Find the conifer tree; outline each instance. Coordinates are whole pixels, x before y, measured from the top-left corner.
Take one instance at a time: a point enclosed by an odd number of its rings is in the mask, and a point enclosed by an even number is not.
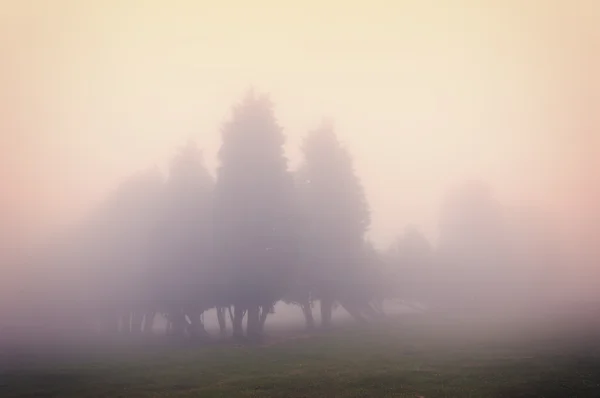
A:
[[[162,221],[158,233],[158,244],[161,260],[158,266],[161,271],[154,274],[156,287],[170,319],[175,333],[182,334],[186,322],[185,316],[189,317],[191,322],[191,332],[193,336],[207,335],[201,320],[202,313],[213,305],[215,293],[215,275],[213,259],[212,228],[212,199],[214,184],[213,178],[205,168],[202,153],[193,142],[189,142],[172,161],[166,185]]]
[[[274,117],[271,101],[265,96],[249,92],[242,102],[234,108],[232,118],[223,126],[215,195],[215,243],[218,265],[226,277],[227,291],[234,306],[234,337],[243,336],[242,321],[247,311],[247,336],[253,338],[260,336],[265,321],[275,302],[282,298],[291,279],[295,254],[292,227],[293,208],[292,203],[293,185],[283,148],[284,136]]]
[[[322,126],[308,135],[303,145],[304,161],[298,172],[299,180],[297,189],[299,193],[303,218],[302,229],[304,258],[302,263],[309,267],[304,273],[309,275],[313,284],[314,296],[321,300],[321,314],[323,326],[330,326],[334,301],[339,300],[348,302],[354,299],[364,286],[365,275],[368,271],[365,238],[370,222],[370,215],[364,191],[359,179],[355,173],[351,156],[347,150],[338,140],[331,123],[324,122]]]

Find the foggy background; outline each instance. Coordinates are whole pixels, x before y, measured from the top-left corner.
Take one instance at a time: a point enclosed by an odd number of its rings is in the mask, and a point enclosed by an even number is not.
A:
[[[0,1],[0,177],[4,186],[0,196],[2,291],[6,298],[37,271],[31,257],[40,244],[47,244],[80,220],[127,176],[156,164],[163,171],[179,147],[192,138],[202,149],[208,168],[214,173],[221,128],[232,107],[250,86],[270,94],[279,124],[283,126],[291,169],[300,162],[299,148],[302,138],[325,117],[334,121],[338,136],[352,152],[356,171],[363,183],[373,216],[369,236],[378,249],[386,249],[408,224],[416,224],[433,244],[438,240],[439,209],[447,192],[467,180],[485,181],[503,205],[536,209],[558,234],[568,260],[561,263],[564,286],[572,293],[593,294],[596,288],[600,210],[600,84],[599,36],[600,8],[594,1],[479,1],[434,1],[304,2],[293,5],[274,1],[209,3],[202,1]]]

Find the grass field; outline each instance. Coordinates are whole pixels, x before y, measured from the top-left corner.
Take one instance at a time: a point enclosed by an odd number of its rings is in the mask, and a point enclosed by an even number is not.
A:
[[[150,342],[114,342],[110,345],[67,344],[44,347],[27,346],[3,351],[5,364],[0,377],[0,397],[314,397],[600,397],[600,348],[594,328],[570,325],[564,321],[515,322],[437,317],[429,315],[407,315],[364,326],[347,325],[308,336],[303,334],[279,333],[260,346],[221,344],[199,346],[188,343],[166,342],[163,338]]]

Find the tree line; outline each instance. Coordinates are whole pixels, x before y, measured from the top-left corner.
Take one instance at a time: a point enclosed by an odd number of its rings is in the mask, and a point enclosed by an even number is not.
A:
[[[300,306],[308,329],[314,328],[313,306],[319,304],[322,327],[331,326],[333,308],[339,304],[360,323],[382,316],[384,299],[400,298],[433,306],[467,306],[495,296],[489,292],[515,288],[522,278],[507,280],[506,265],[526,252],[539,257],[547,249],[532,251],[528,240],[522,253],[517,251],[513,231],[502,230],[507,225],[500,217],[501,209],[484,185],[468,184],[446,200],[440,218],[440,238],[436,249],[415,227],[408,227],[404,235],[385,252],[376,250],[365,237],[371,223],[368,203],[348,150],[341,144],[331,123],[325,122],[307,135],[302,144],[303,161],[297,170],[291,171],[284,153],[285,136],[275,117],[272,103],[267,96],[250,92],[233,108],[231,118],[223,125],[215,179],[206,169],[200,149],[191,141],[172,159],[166,177],[157,168],[132,176],[117,187],[69,236],[67,247],[53,261],[73,264],[69,271],[56,276],[56,288],[51,300],[72,316],[74,325],[84,318],[104,332],[151,333],[157,313],[168,319],[168,334],[202,339],[208,337],[202,314],[215,308],[221,333],[226,336],[229,322],[234,338],[256,340],[262,336],[266,320],[279,300]],[[527,259],[527,265],[546,263],[546,258]],[[517,273],[522,276],[525,265]]]
[[[267,318],[279,300],[301,306],[308,329],[316,325],[311,311],[316,300],[320,302],[323,326],[330,326],[333,306],[339,303],[361,322],[376,314],[368,303],[374,293],[373,272],[365,254],[368,243],[364,238],[370,223],[368,206],[362,186],[354,171],[351,156],[338,139],[331,124],[325,123],[307,135],[302,146],[304,160],[297,172],[290,171],[283,149],[285,137],[275,117],[272,104],[267,96],[251,92],[233,108],[231,118],[222,127],[222,143],[218,155],[219,163],[215,178],[206,170],[200,149],[191,141],[172,159],[166,178],[156,169],[137,174],[122,183],[79,227],[69,243],[69,257],[82,277],[72,287],[77,293],[73,296],[88,316],[92,310],[98,326],[107,331],[150,332],[157,312],[168,318],[170,334],[206,338],[201,314],[216,307],[221,333],[226,334],[226,323],[231,323],[234,338],[260,339]]]

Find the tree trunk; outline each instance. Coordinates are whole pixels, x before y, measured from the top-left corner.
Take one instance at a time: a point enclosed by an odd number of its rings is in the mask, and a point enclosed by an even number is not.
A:
[[[314,319],[311,306],[309,302],[306,302],[301,304],[301,308],[303,312],[305,320],[307,330],[313,330],[315,325],[314,323]]]
[[[221,338],[226,337],[227,332],[226,325],[225,308],[223,307],[216,307],[216,310],[219,327],[220,331],[220,336],[223,337]]]
[[[209,336],[208,332],[207,332],[203,323],[202,318],[204,311],[189,311],[188,315],[191,321],[190,330],[190,336],[195,339],[207,339]]]
[[[328,328],[332,325],[332,320],[333,300],[329,297],[323,297],[320,302],[321,312],[321,326],[324,328]]]
[[[236,339],[243,339],[244,335],[243,327],[242,323],[245,315],[245,310],[238,305],[234,306],[233,326],[233,337]]]
[[[229,314],[230,320],[233,326],[234,321],[234,317],[232,309],[232,306],[231,305],[227,307],[228,312]]]
[[[264,331],[264,327],[268,316],[271,311],[272,307],[268,306],[269,307],[262,307],[262,311],[260,312],[259,327],[259,334],[262,335]]]
[[[186,325],[188,323],[182,310],[178,310],[173,312],[169,314],[169,318],[171,322],[171,335],[178,337],[183,337],[185,333]]]
[[[156,312],[152,311],[150,311],[145,314],[144,319],[143,332],[146,334],[151,334],[153,330],[154,322],[156,314]]]
[[[259,340],[260,332],[260,306],[252,304],[248,308],[247,324],[247,328],[246,332],[247,334],[247,338],[253,341]]]

